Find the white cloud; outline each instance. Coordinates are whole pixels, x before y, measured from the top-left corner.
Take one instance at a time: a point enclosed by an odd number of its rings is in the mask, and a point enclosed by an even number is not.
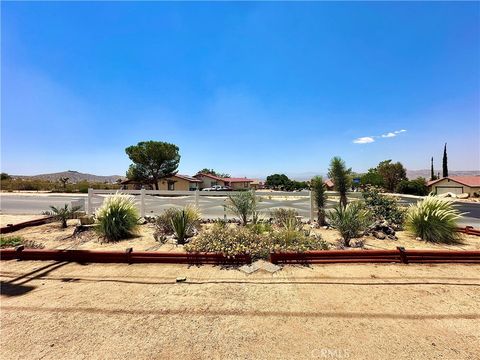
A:
[[[389,133],[381,135],[382,139],[383,138],[395,137],[396,135],[396,133],[390,132]]]
[[[373,137],[361,137],[356,139],[352,142],[358,144],[362,144],[371,143],[375,141]]]
[[[406,132],[408,130],[402,129],[400,130],[396,130],[392,132],[390,132],[377,136],[373,136],[361,137],[354,140],[353,139],[353,143],[358,144],[365,144],[375,142],[375,138],[390,138],[395,137],[399,134]]]

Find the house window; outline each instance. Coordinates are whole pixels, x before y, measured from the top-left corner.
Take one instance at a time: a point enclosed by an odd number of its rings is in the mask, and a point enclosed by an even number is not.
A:
[[[175,187],[174,186],[175,182],[170,180],[167,183],[167,187],[169,191],[173,191]]]

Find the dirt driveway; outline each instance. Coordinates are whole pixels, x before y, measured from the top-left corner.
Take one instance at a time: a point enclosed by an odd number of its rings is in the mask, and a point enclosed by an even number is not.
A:
[[[237,270],[228,270],[210,266],[196,267],[150,264],[135,265],[115,264],[99,264],[83,265],[70,263],[9,261],[0,263],[2,285],[0,342],[3,359],[132,359],[440,359],[477,359],[480,352],[480,265],[322,265],[310,267],[286,267],[274,274],[264,273],[245,274]],[[177,276],[187,276],[186,283],[174,283]]]

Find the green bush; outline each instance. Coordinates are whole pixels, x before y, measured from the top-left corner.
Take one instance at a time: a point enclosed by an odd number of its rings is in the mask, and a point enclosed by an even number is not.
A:
[[[198,209],[192,206],[187,206],[183,209],[174,209],[176,210],[173,214],[171,221],[174,235],[178,242],[178,244],[184,244],[186,239],[194,235],[194,231],[200,227],[200,223],[201,219]]]
[[[8,248],[15,247],[21,245],[22,245],[26,248],[32,248],[37,249],[44,248],[44,245],[31,240],[26,240],[24,239],[20,236],[6,236],[0,235],[0,248]]]
[[[271,232],[267,236],[267,241],[269,252],[276,251],[285,251],[302,252],[312,250],[328,250],[330,245],[326,242],[318,235],[311,236],[303,231],[284,229],[279,229],[281,230]]]
[[[391,225],[398,229],[402,228],[404,223],[406,211],[404,207],[399,206],[396,199],[385,195],[381,194],[377,187],[367,187],[362,193],[366,208],[370,211],[375,220],[386,220]]]
[[[61,227],[63,228],[67,228],[67,220],[70,219],[74,218],[74,217],[76,213],[82,207],[78,206],[69,208],[68,204],[64,204],[64,205],[65,206],[61,207],[50,206],[52,213],[56,220],[60,221],[61,223]]]
[[[156,234],[159,235],[172,235],[174,231],[172,224],[172,220],[174,216],[177,212],[178,210],[175,208],[169,208],[165,210],[160,214],[160,215],[156,217],[155,223],[156,229]]]
[[[255,195],[253,191],[247,191],[232,195],[229,195],[228,200],[226,205],[229,210],[240,218],[242,225],[246,225],[250,217],[252,217],[254,224],[258,219],[257,204],[259,200]]]
[[[456,243],[460,241],[460,234],[456,231],[457,221],[462,215],[458,210],[454,208],[451,202],[447,200],[432,196],[428,196],[423,200],[414,205],[411,205],[407,212],[406,221],[406,227],[408,231],[412,233],[417,237],[429,242],[446,243]]]
[[[350,246],[350,240],[362,236],[367,227],[372,223],[371,214],[365,207],[363,203],[358,201],[348,204],[345,207],[341,205],[336,206],[327,216],[331,225],[336,229],[337,229],[342,237],[345,246]]]
[[[137,223],[139,218],[139,214],[135,204],[135,197],[118,193],[107,197],[101,207],[96,211],[96,216],[98,223],[97,228],[100,234],[110,241],[114,241],[130,237],[133,235],[137,227]]]
[[[405,194],[424,196],[428,194],[428,189],[425,178],[419,177],[417,179],[413,180],[402,180],[397,186],[396,190],[398,193]]]

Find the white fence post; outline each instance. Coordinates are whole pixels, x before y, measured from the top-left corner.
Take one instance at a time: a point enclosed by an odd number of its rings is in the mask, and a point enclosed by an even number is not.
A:
[[[141,192],[140,210],[141,217],[145,217],[145,188],[142,187]]]
[[[199,191],[197,188],[195,191],[195,206],[198,210],[199,208]]]
[[[87,207],[86,211],[87,215],[91,215],[92,211],[92,204],[93,190],[92,188],[88,188],[87,206]]]
[[[310,221],[313,222],[314,220],[314,199],[313,192],[314,191],[310,190]]]

